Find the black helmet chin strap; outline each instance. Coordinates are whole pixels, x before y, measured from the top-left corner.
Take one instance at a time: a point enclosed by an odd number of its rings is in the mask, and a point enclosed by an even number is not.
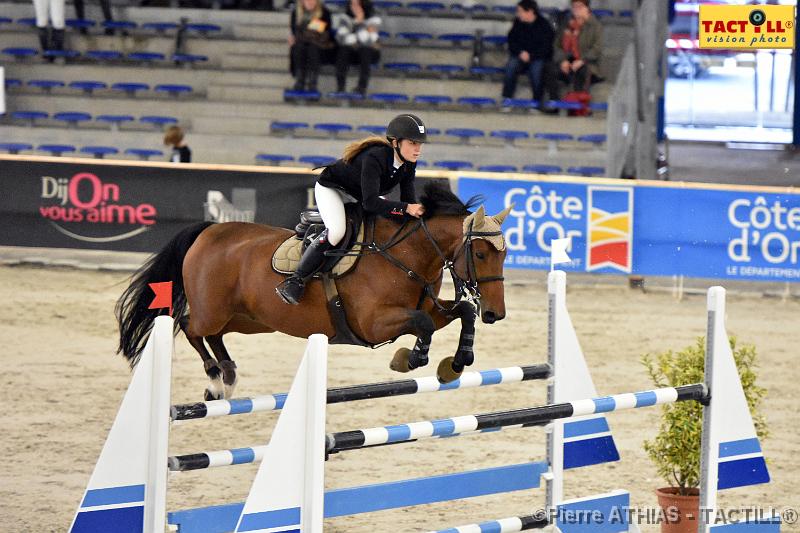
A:
[[[395,139],[397,142],[397,146],[394,147],[394,151],[395,151],[399,159],[404,163],[408,162],[403,156],[401,153],[400,148],[400,143],[402,139]]]

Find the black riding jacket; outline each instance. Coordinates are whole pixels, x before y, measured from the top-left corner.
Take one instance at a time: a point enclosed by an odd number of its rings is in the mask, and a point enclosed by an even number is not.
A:
[[[416,163],[405,162],[395,170],[394,165],[394,149],[390,146],[381,144],[369,147],[360,152],[349,164],[340,159],[323,170],[317,182],[324,186],[341,189],[360,201],[365,211],[386,216],[403,216],[409,203],[416,203],[416,198],[414,184]],[[386,194],[399,184],[400,186],[400,202],[383,199],[381,195]]]

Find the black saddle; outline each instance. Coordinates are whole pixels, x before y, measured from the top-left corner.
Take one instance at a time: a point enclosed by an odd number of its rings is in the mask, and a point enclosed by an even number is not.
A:
[[[303,241],[301,249],[304,253],[308,245],[326,229],[318,210],[305,210],[300,213],[300,221],[295,227],[295,238]],[[359,203],[346,203],[345,212],[347,223],[346,232],[342,242],[332,250],[348,250],[352,248],[358,236],[359,230],[364,220],[364,214],[363,209]],[[335,253],[328,256],[325,262],[318,272],[322,273],[329,272],[343,256]]]

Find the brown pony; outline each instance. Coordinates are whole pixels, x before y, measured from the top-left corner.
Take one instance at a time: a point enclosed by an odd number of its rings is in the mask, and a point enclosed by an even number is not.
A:
[[[479,199],[473,198],[465,204],[446,187],[429,183],[421,199],[426,211],[424,219],[406,219],[403,224],[379,217],[374,220],[374,239],[363,247],[354,270],[335,281],[352,332],[370,346],[391,342],[405,333],[417,336],[414,349],[399,348],[390,366],[393,370],[404,372],[426,365],[432,333],[459,317],[462,326],[457,354],[442,361],[437,372],[441,382],[453,381],[473,360],[474,323],[478,313],[473,301],[477,303],[484,323],[499,321],[505,317],[503,267],[506,251],[500,226],[509,210],[490,218],[481,207],[474,214],[469,211]],[[147,310],[152,296],[147,284],[173,280],[173,304],[176,323],[202,358],[211,384],[206,390],[206,399],[231,398],[236,382],[236,368],[223,343],[223,336],[231,331],[248,334],[278,331],[301,338],[318,332],[333,337],[336,333],[321,280],[310,281],[301,304],[293,307],[282,302],[274,289],[285,277],[270,269],[270,260],[277,247],[293,234],[289,230],[251,223],[203,223],[185,228],[139,270],[119,300],[115,310],[120,328],[119,351],[135,366],[158,310]],[[455,301],[438,299],[445,269],[452,274],[456,289]],[[206,350],[205,341],[216,359]]]

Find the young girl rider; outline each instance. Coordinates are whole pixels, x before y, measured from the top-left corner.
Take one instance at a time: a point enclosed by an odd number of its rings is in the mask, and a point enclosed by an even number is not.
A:
[[[342,158],[324,169],[315,186],[315,199],[326,230],[307,247],[294,273],[275,289],[284,302],[297,305],[303,295],[306,282],[324,262],[326,252],[340,243],[346,231],[345,203],[360,202],[365,212],[386,216],[402,217],[405,213],[418,218],[424,214],[424,207],[417,202],[414,187],[416,163],[421,154],[422,144],[427,141],[426,129],[421,119],[413,114],[402,114],[394,118],[387,127],[386,138],[372,137],[347,145]],[[380,197],[400,185],[400,201],[391,201]]]

